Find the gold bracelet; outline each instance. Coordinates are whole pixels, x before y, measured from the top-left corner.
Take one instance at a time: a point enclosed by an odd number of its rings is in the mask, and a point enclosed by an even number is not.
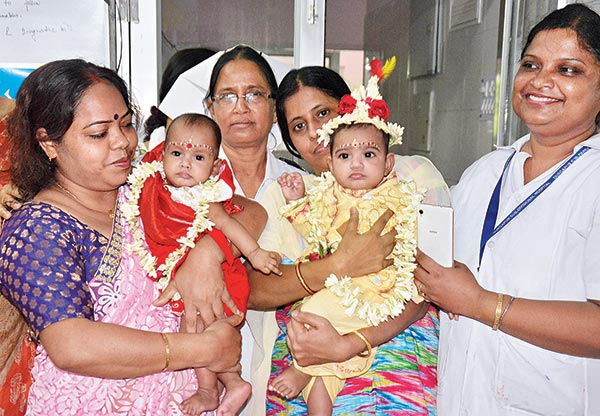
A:
[[[364,342],[366,346],[366,350],[362,351],[362,352],[357,354],[357,356],[362,357],[368,357],[370,356],[372,351],[372,347],[370,343],[364,335],[357,330],[351,332],[356,335]]]
[[[495,312],[495,316],[492,328],[495,332],[498,328],[499,323],[501,314],[502,313],[503,299],[503,295],[502,293],[498,293],[497,303]]]
[[[309,287],[304,278],[301,272],[300,268],[301,262],[299,261],[295,263],[295,272],[298,279],[301,285],[306,292],[310,295],[312,295],[316,293],[316,292]]]
[[[511,296],[506,307],[502,313],[499,319],[497,329],[499,330],[502,324],[502,322],[511,305],[516,298],[513,296]]]
[[[165,365],[161,372],[163,372],[167,370],[170,364],[170,352],[171,354],[169,341],[167,336],[166,333],[161,333],[163,340],[165,348]]]

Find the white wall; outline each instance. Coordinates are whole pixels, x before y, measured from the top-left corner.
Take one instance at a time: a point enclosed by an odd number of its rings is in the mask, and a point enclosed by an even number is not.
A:
[[[121,59],[118,73],[128,82],[143,114],[144,119],[148,117],[151,106],[157,104],[158,86],[160,77],[162,73],[160,55],[160,37],[161,29],[160,0],[138,0],[138,18],[130,22],[126,20],[121,21],[122,29],[117,28],[118,35],[122,35],[122,50],[119,36],[117,51]]]
[[[493,149],[493,123],[492,119],[480,120],[480,112],[482,79],[492,79],[496,76],[499,24],[499,10],[500,2],[496,0],[483,0],[481,23],[449,32],[447,26],[443,31],[443,50],[442,73],[429,79],[415,80],[413,87],[416,92],[430,89],[434,92],[433,113],[431,134],[432,140],[432,149],[430,158],[440,170],[449,184],[453,184],[457,182],[465,168],[482,155]],[[447,9],[444,16],[448,16]]]
[[[396,72],[382,86],[383,95],[390,104],[393,119],[406,127],[405,134],[407,144],[415,133],[416,117],[423,117],[415,112],[417,94],[433,92],[431,127],[431,151],[418,152],[406,144],[398,149],[403,154],[420,153],[434,161],[450,185],[456,183],[465,168],[482,155],[492,150],[492,120],[480,120],[480,108],[482,79],[495,78],[496,68],[500,0],[482,0],[482,23],[450,32],[447,27],[450,1],[442,0],[444,21],[442,29],[443,40],[441,73],[411,80],[407,78],[409,51],[410,0],[360,0],[360,7],[348,7],[347,0],[327,0],[326,41],[334,43],[341,48],[357,48],[362,41],[365,57],[376,55],[387,57],[396,55],[398,60]],[[293,14],[293,1],[269,0],[265,2],[233,0],[216,1],[202,0],[162,0],[163,32],[169,44],[176,44],[178,49],[191,46],[206,46],[220,49],[224,37],[245,42],[269,42],[278,27],[283,32],[273,44],[277,48],[291,47],[292,32],[289,27]],[[206,13],[217,14],[222,33],[215,33],[215,27],[206,23]],[[258,30],[249,30],[261,21]],[[264,9],[266,5],[269,13],[257,12]],[[360,25],[348,22],[365,22]]]
[[[365,33],[365,49],[372,50],[379,48],[384,56],[396,55],[398,60],[395,78],[385,82],[382,89],[384,97],[397,94],[391,101],[393,119],[406,127],[404,143],[400,148],[400,154],[422,154],[434,162],[449,184],[455,184],[466,167],[482,155],[492,150],[493,136],[491,119],[482,121],[480,117],[480,111],[482,79],[495,78],[496,71],[499,13],[500,0],[483,0],[481,23],[452,31],[448,29],[449,2],[442,0],[442,66],[439,74],[412,79],[407,78],[408,60],[410,0],[390,0],[387,6],[375,1],[376,7],[370,9],[365,27],[386,25],[386,30],[379,34],[374,31]],[[433,91],[431,120],[431,147],[429,152],[415,150],[411,143],[416,133],[416,124],[424,120],[414,120],[419,114],[416,110],[416,99],[418,94],[426,94]]]

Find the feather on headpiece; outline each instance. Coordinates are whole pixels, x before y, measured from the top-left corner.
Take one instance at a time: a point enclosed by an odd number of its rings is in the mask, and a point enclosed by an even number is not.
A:
[[[396,57],[394,56],[387,60],[384,66],[382,63],[382,61],[377,58],[373,59],[370,63],[370,72],[372,76],[377,76],[380,82],[388,78],[395,68],[396,64]]]
[[[388,77],[395,68],[396,60],[395,56],[386,61],[384,66],[378,58],[370,62],[370,70],[371,76],[366,86],[361,86],[348,95],[344,95],[341,99],[338,108],[338,116],[330,120],[317,131],[319,135],[318,142],[325,146],[329,144],[332,135],[341,125],[362,124],[372,124],[378,129],[390,135],[390,146],[400,144],[404,128],[395,123],[387,122],[390,112],[389,107],[380,94],[378,83]]]

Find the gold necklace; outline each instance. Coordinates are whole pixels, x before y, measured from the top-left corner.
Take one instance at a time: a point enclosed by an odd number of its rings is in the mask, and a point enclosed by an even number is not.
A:
[[[108,212],[99,210],[92,208],[89,207],[85,204],[75,195],[66,188],[59,183],[60,182],[55,181],[55,184],[63,193],[83,206],[87,209],[104,214],[108,214],[108,215],[111,220],[114,219],[114,209],[111,208]]]

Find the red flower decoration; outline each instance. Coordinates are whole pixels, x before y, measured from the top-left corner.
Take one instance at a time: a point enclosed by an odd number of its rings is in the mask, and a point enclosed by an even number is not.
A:
[[[350,95],[344,95],[340,101],[338,108],[338,114],[341,115],[352,113],[356,107],[356,103],[357,103],[356,99]]]
[[[382,61],[377,58],[374,58],[370,63],[370,71],[371,75],[376,76],[377,76],[379,80],[383,79],[383,65]]]
[[[377,116],[386,121],[391,113],[387,104],[384,100],[372,100],[369,104],[369,111],[368,113],[370,118],[373,118]]]
[[[313,261],[328,257],[332,254],[331,247],[327,247],[327,248],[323,250],[327,252],[323,253],[319,253],[313,252],[309,253],[306,257],[309,261]],[[319,250],[321,251],[322,246]]]
[[[310,253],[308,256],[308,260],[311,261],[315,261],[320,259],[320,256],[316,253]]]

